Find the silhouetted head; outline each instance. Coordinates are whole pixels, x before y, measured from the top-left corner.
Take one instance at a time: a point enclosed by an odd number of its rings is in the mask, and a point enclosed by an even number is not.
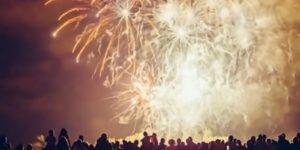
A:
[[[234,138],[231,134],[228,138],[228,141],[233,141]]]
[[[186,140],[187,145],[188,144],[190,143],[190,139],[188,137]]]
[[[300,138],[300,132],[298,132],[297,135],[298,138]]]
[[[107,136],[104,132],[101,136],[102,141],[103,140],[107,140]]]
[[[8,143],[8,140],[6,136],[0,136],[0,144],[3,144]]]
[[[89,146],[89,150],[94,150],[94,145],[90,144]]]
[[[181,139],[179,138],[177,138],[177,145],[180,145],[181,143]]]
[[[54,132],[51,128],[48,132],[49,136],[54,136]]]
[[[278,137],[278,141],[282,140],[282,135],[279,135]]]
[[[175,140],[174,139],[170,139],[168,142],[170,146],[174,146],[175,144]]]
[[[4,142],[4,136],[0,136],[0,144],[3,144]]]
[[[134,143],[135,146],[138,146],[139,142],[138,140],[135,140]]]
[[[256,137],[254,136],[252,136],[251,139],[252,142],[255,142],[256,141]]]
[[[30,144],[26,146],[26,150],[33,150],[33,148],[31,144]]]
[[[78,139],[76,143],[77,143],[78,146],[81,146],[83,143],[84,142],[80,139]]]
[[[148,134],[145,130],[145,132],[143,132],[143,136],[146,137],[148,136]]]
[[[237,140],[237,144],[238,146],[242,146],[242,144],[240,140]]]
[[[62,128],[60,132],[60,136],[64,136],[64,137],[68,138],[68,133],[66,129],[64,128]]]
[[[277,138],[280,140],[281,141],[286,139],[286,135],[284,133],[282,134]]]
[[[263,135],[262,136],[262,141],[266,141],[267,137],[265,134]]]
[[[157,136],[156,132],[155,134],[154,132],[152,135],[153,138],[156,138]]]
[[[122,140],[123,145],[126,145],[127,143],[127,141],[126,140]]]
[[[286,139],[286,134],[284,133],[282,133],[282,138],[285,139]]]
[[[258,140],[262,140],[263,137],[260,133],[258,136]]]
[[[293,139],[293,144],[299,143],[298,142],[298,138],[296,137],[294,138]]]
[[[80,140],[84,141],[84,137],[85,136],[81,135],[79,137]]]
[[[187,145],[188,144],[193,143],[193,141],[192,137],[188,137],[186,140]]]
[[[278,138],[279,141],[283,141],[287,138],[284,137],[286,137],[284,133],[278,136]]]
[[[21,144],[20,144],[14,149],[17,150],[24,150],[24,146]]]
[[[160,142],[161,144],[165,144],[165,139],[163,138],[161,138]]]

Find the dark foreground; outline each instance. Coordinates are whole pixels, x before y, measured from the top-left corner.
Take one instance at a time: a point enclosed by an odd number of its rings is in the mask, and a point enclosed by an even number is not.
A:
[[[234,136],[229,136],[227,141],[222,140],[218,140],[212,141],[208,143],[204,142],[194,142],[191,136],[184,141],[180,139],[170,139],[167,141],[162,137],[159,142],[156,134],[149,135],[145,131],[143,134],[144,137],[140,140],[130,141],[122,140],[124,141],[115,141],[110,143],[106,134],[102,134],[98,139],[96,144],[90,144],[87,142],[81,134],[76,141],[71,144],[68,134],[67,130],[63,128],[60,133],[58,137],[55,136],[53,130],[50,130],[46,138],[42,149],[45,150],[300,150],[300,133],[297,134],[295,138],[291,141],[286,140],[285,134],[278,135],[278,139],[270,139],[265,135],[259,135],[256,137],[254,136],[245,143],[243,143],[239,140],[233,137]],[[13,148],[5,136],[0,136],[0,150],[35,150],[32,145],[24,145],[20,144]]]

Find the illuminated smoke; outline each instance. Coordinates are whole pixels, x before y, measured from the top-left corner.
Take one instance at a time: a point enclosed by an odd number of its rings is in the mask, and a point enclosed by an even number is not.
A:
[[[192,136],[202,138],[208,134],[212,136],[220,136],[235,133],[244,137],[254,128],[263,129],[267,132],[275,132],[281,120],[289,110],[288,102],[296,71],[295,53],[299,53],[293,46],[294,40],[297,35],[289,21],[294,19],[286,18],[286,10],[293,6],[293,1],[280,2],[279,0],[269,0],[265,1],[255,0],[159,0],[152,1],[141,0],[78,0],[79,6],[71,9],[62,14],[59,19],[69,18],[53,33],[54,37],[63,29],[72,24],[79,26],[84,23],[85,29],[77,36],[73,52],[77,54],[78,63],[82,57],[97,58],[97,64],[94,75],[105,76],[104,85],[108,87],[117,87],[122,88],[114,97],[117,113],[116,118],[123,124],[142,120],[141,130],[150,130],[166,137],[183,137]],[[51,4],[53,0],[46,3]]]

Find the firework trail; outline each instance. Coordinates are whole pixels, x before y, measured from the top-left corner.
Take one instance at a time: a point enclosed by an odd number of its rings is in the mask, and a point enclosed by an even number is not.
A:
[[[195,137],[200,137],[209,132],[213,135],[221,135],[229,133],[238,128],[242,131],[247,130],[257,120],[261,118],[269,118],[263,124],[272,129],[277,129],[272,122],[282,117],[285,113],[277,113],[271,110],[282,106],[283,112],[287,112],[289,91],[294,81],[295,68],[293,64],[295,50],[293,50],[289,39],[294,35],[291,27],[289,27],[280,13],[281,3],[276,0],[261,1],[257,0],[111,0],[74,0],[78,3],[78,7],[71,8],[61,15],[58,20],[63,22],[52,35],[56,36],[62,30],[71,25],[79,26],[84,23],[85,29],[77,36],[73,51],[77,56],[77,62],[91,53],[96,56],[97,64],[94,75],[107,76],[104,85],[108,87],[120,86],[124,89],[115,95],[118,114],[116,116],[120,123],[142,120],[141,129],[154,131],[166,137],[185,137],[191,135]],[[50,4],[56,0],[50,0],[46,4]]]

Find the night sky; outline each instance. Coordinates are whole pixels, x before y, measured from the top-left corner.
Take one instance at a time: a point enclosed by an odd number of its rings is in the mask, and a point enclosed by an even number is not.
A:
[[[48,130],[52,128],[56,130],[56,135],[63,126],[68,129],[73,140],[80,134],[86,135],[88,140],[93,141],[104,131],[115,137],[123,137],[131,132],[130,130],[119,130],[127,126],[118,125],[117,121],[111,118],[114,114],[111,110],[111,102],[102,98],[109,96],[110,90],[102,87],[100,79],[91,79],[93,67],[84,63],[80,64],[76,63],[74,55],[71,52],[73,41],[73,30],[66,31],[64,36],[61,36],[55,39],[50,36],[57,25],[57,16],[69,6],[59,4],[55,6],[44,6],[44,1],[40,0],[0,0],[0,103],[0,135],[3,134],[7,135],[13,143],[26,142],[30,142],[35,141],[37,135],[43,134],[47,134]]]
[[[70,29],[63,32],[63,36],[59,36],[55,39],[50,36],[57,25],[57,18],[61,12],[69,8],[68,4],[59,3],[56,5],[44,6],[44,0],[0,0],[0,135],[7,135],[13,143],[33,142],[39,134],[47,134],[48,130],[52,128],[58,133],[60,128],[64,127],[68,129],[73,140],[80,134],[86,135],[87,140],[94,142],[99,135],[104,131],[113,137],[123,137],[131,133],[130,125],[119,125],[116,120],[112,119],[114,112],[110,101],[103,99],[111,94],[111,90],[103,87],[101,79],[92,79],[93,66],[83,63],[79,64],[75,62],[75,57],[71,52],[72,46],[74,42],[74,30]],[[290,101],[291,110],[286,116],[284,125],[281,131],[294,132],[300,129],[300,119],[299,101],[300,77],[297,73],[298,82],[295,86],[293,96]]]

